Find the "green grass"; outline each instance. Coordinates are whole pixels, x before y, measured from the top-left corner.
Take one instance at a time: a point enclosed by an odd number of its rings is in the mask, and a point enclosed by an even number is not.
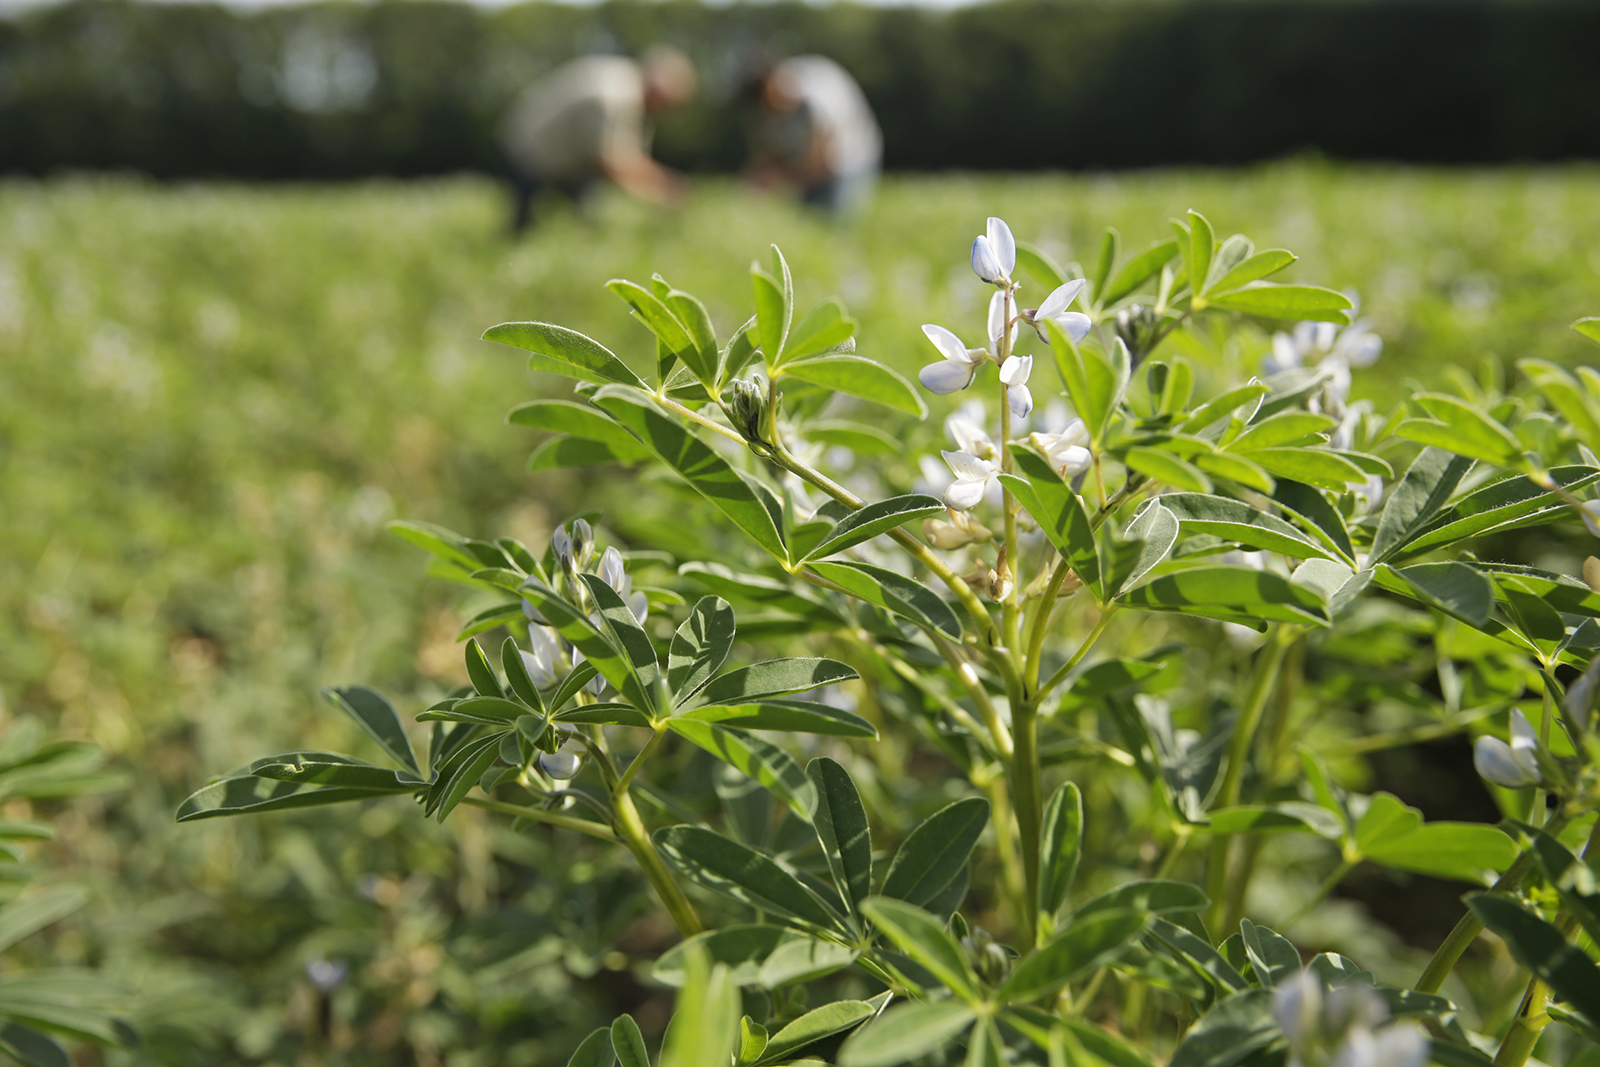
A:
[[[1393,399],[1405,377],[1436,379],[1450,363],[1538,356],[1572,362],[1586,357],[1568,322],[1600,311],[1600,185],[1594,168],[1452,173],[1286,165],[1251,171],[1084,177],[950,177],[891,179],[861,223],[845,229],[724,184],[708,183],[678,216],[606,197],[590,221],[559,213],[520,244],[505,239],[499,190],[479,179],[321,187],[155,186],[123,179],[0,184],[0,704],[12,715],[37,714],[108,746],[138,777],[129,796],[69,822],[64,853],[100,890],[99,918],[57,945],[66,958],[140,961],[146,993],[164,995],[152,1054],[158,1062],[212,1062],[172,1050],[203,1036],[221,1063],[294,1045],[296,968],[318,952],[404,956],[444,937],[427,908],[390,927],[372,919],[357,949],[319,942],[327,908],[365,873],[421,870],[450,883],[454,910],[475,915],[496,885],[493,859],[516,847],[472,828],[424,829],[403,810],[361,818],[357,845],[303,817],[178,828],[170,820],[178,800],[207,776],[273,747],[352,748],[355,731],[315,707],[318,686],[362,680],[402,694],[457,676],[455,594],[423,578],[420,554],[381,532],[390,516],[436,521],[473,534],[511,533],[533,542],[592,496],[590,472],[520,473],[531,436],[502,422],[511,403],[559,384],[531,381],[515,351],[476,340],[486,326],[511,317],[551,319],[591,333],[629,359],[645,356],[647,335],[602,288],[607,278],[662,273],[703,298],[724,333],[749,314],[748,263],[775,240],[791,258],[801,305],[839,294],[860,321],[859,348],[910,373],[933,357],[917,326],[934,320],[976,337],[983,296],[965,264],[969,241],[992,212],[1063,260],[1091,256],[1103,225],[1117,225],[1129,250],[1164,235],[1166,219],[1193,206],[1218,229],[1298,251],[1297,279],[1357,289],[1388,349],[1356,392]],[[424,1012],[392,1038],[415,1051],[469,1040]],[[281,915],[269,906],[299,892],[322,903]],[[395,979],[393,1012],[407,1012],[408,979]],[[461,986],[446,964],[426,980]],[[533,1037],[522,1063],[547,1054]],[[261,928],[226,934],[229,919]]]

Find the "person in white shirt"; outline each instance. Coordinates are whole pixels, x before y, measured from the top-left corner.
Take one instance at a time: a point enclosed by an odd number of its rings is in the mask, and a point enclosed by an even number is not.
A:
[[[745,96],[753,105],[749,175],[759,186],[786,184],[796,189],[804,202],[840,215],[852,212],[870,195],[881,165],[882,135],[870,106],[856,81],[836,61],[820,55],[805,55],[788,58],[760,72],[746,84]]]
[[[698,80],[693,65],[683,53],[669,46],[655,45],[637,61],[622,56],[592,55],[569,61],[515,99],[502,124],[499,138],[508,163],[514,200],[512,232],[520,232],[529,222],[534,199],[544,189],[554,189],[580,202],[600,179],[609,179],[631,195],[656,204],[673,207],[681,201],[687,186],[683,177],[651,158],[649,119],[693,98]]]

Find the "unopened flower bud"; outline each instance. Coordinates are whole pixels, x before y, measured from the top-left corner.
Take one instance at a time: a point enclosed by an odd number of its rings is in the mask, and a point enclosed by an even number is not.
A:
[[[593,556],[595,545],[595,538],[591,525],[585,520],[581,518],[574,521],[572,525],[572,545],[576,566],[581,570],[587,568]]]
[[[1000,985],[1010,974],[1012,967],[1012,954],[1003,946],[995,942],[990,934],[984,928],[976,927],[971,930],[969,935],[960,939],[960,945],[968,961],[981,980],[990,987]]]
[[[1115,320],[1115,332],[1129,350],[1132,364],[1136,367],[1155,346],[1160,337],[1160,321],[1151,307],[1140,304],[1133,304],[1118,311]]]
[[[1014,582],[1008,570],[1003,572],[992,569],[987,573],[987,593],[991,600],[1002,601],[1010,596],[1014,588]]]
[[[750,442],[763,442],[762,430],[767,410],[767,392],[765,380],[758,375],[750,379],[736,379],[729,384],[727,409],[736,429]]]
[[[1600,592],[1600,560],[1593,556],[1588,556],[1582,566],[1582,579],[1592,590]]]

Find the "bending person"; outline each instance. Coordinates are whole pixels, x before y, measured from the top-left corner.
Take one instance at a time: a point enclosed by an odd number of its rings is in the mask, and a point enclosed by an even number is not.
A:
[[[520,232],[529,222],[534,198],[545,189],[553,189],[581,202],[601,179],[609,179],[634,197],[669,207],[681,202],[687,185],[682,175],[656,162],[649,153],[650,119],[693,98],[697,82],[694,66],[682,52],[661,44],[648,49],[638,62],[625,57],[596,55],[570,61],[521,94],[511,106],[501,128],[501,144],[507,160],[514,201],[512,232]]]
[[[801,55],[784,60],[760,73],[747,84],[745,96],[753,105],[749,175],[759,185],[789,184],[796,189],[804,202],[841,215],[853,211],[870,195],[881,165],[882,135],[871,109],[857,82],[836,61],[820,55]]]

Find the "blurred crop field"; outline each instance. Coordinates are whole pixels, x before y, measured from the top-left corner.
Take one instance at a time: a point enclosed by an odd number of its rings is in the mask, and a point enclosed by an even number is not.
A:
[[[1106,224],[1132,249],[1165,235],[1167,218],[1194,207],[1218,229],[1301,253],[1294,278],[1354,290],[1387,349],[1355,391],[1391,404],[1405,379],[1438,380],[1453,366],[1537,356],[1570,363],[1586,357],[1569,322],[1600,311],[1600,170],[1400,171],[1293,163],[1256,170],[1069,177],[893,177],[859,223],[840,227],[722,181],[707,181],[675,216],[604,196],[587,218],[558,210],[522,242],[505,237],[502,192],[483,178],[325,186],[153,185],[129,177],[0,183],[0,707],[6,717],[35,716],[107,747],[134,781],[128,791],[64,810],[50,860],[95,891],[96,904],[52,934],[57,960],[107,965],[129,987],[146,1046],[91,1063],[548,1063],[596,1018],[648,1001],[603,903],[620,873],[462,812],[443,830],[396,801],[341,815],[315,812],[176,827],[173,810],[206,777],[271,748],[361,749],[355,727],[319,708],[319,686],[368,681],[410,706],[457,678],[461,596],[426,577],[420,553],[382,531],[390,517],[435,521],[469,534],[542,540],[556,521],[585,508],[627,509],[632,477],[602,470],[525,473],[532,434],[503,422],[512,404],[560,385],[532,379],[516,351],[477,340],[485,327],[510,318],[550,319],[586,331],[632,361],[654,351],[603,282],[657,271],[704,299],[723,335],[749,315],[749,262],[776,241],[793,264],[800,305],[838,295],[860,321],[859,349],[910,373],[934,356],[917,327],[937,321],[974,336],[983,312],[966,253],[986,214],[998,214],[1061,261],[1090,258]],[[340,959],[357,973],[326,998],[305,979],[308,962]]]

